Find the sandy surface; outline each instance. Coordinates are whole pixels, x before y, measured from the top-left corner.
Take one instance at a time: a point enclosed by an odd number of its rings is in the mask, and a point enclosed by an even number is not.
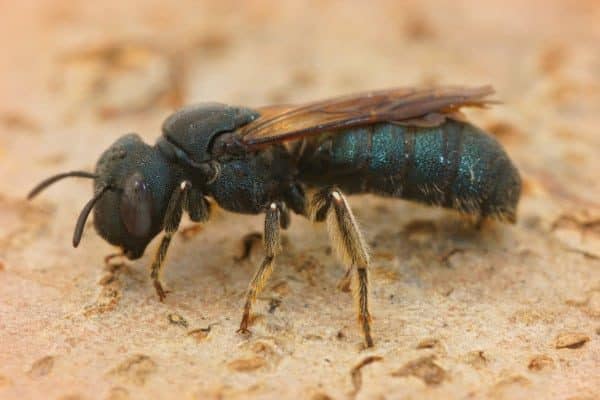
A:
[[[527,398],[590,399],[600,397],[600,134],[600,6],[599,2],[435,1],[424,2],[248,1],[178,2],[177,9],[163,1],[135,2],[108,1],[101,7],[88,2],[26,0],[0,4],[0,364],[0,399],[284,398],[335,399],[354,398]],[[71,233],[78,213],[91,194],[90,182],[72,180],[53,187],[33,203],[23,201],[28,189],[49,174],[72,169],[91,169],[100,153],[120,135],[135,130],[152,143],[159,134],[160,122],[179,104],[210,100],[250,105],[307,100],[364,89],[433,83],[446,84],[494,84],[504,105],[468,115],[500,138],[522,172],[525,189],[516,226],[490,225],[476,233],[456,214],[397,201],[358,196],[350,201],[373,249],[372,302],[376,348],[362,351],[350,296],[334,288],[344,269],[331,254],[325,230],[295,217],[272,281],[255,307],[257,316],[250,339],[236,335],[245,289],[262,253],[258,249],[248,263],[234,263],[241,235],[261,228],[262,218],[216,212],[211,222],[193,234],[177,236],[169,255],[164,279],[172,292],[161,305],[147,276],[151,252],[136,262],[105,268],[102,258],[113,250],[88,227],[79,249],[70,248]]]

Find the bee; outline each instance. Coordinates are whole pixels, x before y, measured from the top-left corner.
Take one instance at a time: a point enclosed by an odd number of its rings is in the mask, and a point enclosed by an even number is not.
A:
[[[318,222],[326,222],[334,246],[347,269],[343,284],[350,286],[356,300],[358,320],[367,348],[373,346],[369,300],[369,270],[371,262],[368,249],[345,195],[368,193],[453,209],[482,219],[489,218],[514,223],[521,190],[520,174],[500,144],[491,136],[467,121],[460,111],[463,106],[484,107],[494,102],[488,98],[495,91],[489,86],[479,87],[443,87],[428,89],[400,88],[357,94],[298,105],[277,105],[253,109],[216,103],[205,103],[186,107],[170,115],[162,124],[162,135],[153,146],[145,144],[136,133],[122,136],[99,157],[94,173],[75,171],[55,175],[41,182],[29,194],[30,199],[48,186],[65,177],[80,177],[94,179],[94,195],[84,207],[74,229],[73,246],[79,245],[87,218],[93,209],[95,230],[110,244],[120,247],[129,260],[141,257],[150,241],[164,230],[164,234],[152,263],[150,275],[159,299],[165,299],[161,276],[167,251],[185,211],[194,222],[207,222],[210,214],[210,199],[227,211],[248,214],[265,214],[263,241],[265,254],[248,287],[238,332],[247,333],[253,304],[272,273],[276,256],[280,251],[281,231],[290,225],[290,211]]]

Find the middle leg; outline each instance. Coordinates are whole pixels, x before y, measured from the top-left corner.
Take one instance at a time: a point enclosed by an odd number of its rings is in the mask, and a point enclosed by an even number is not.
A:
[[[255,245],[262,242],[263,236],[260,232],[251,232],[243,236],[241,246],[242,244],[242,251],[240,256],[235,256],[233,261],[240,262],[245,261],[249,259],[251,255],[253,249]],[[285,230],[289,227],[291,219],[290,217],[290,213],[285,203],[278,203],[277,206],[279,208],[280,216],[280,227]]]
[[[240,333],[249,333],[248,328],[250,318],[251,308],[257,297],[264,287],[273,270],[275,256],[279,253],[280,247],[281,209],[284,209],[282,205],[274,202],[270,204],[266,213],[264,231],[264,240],[265,256],[259,268],[251,281],[247,292],[242,319],[238,331]]]

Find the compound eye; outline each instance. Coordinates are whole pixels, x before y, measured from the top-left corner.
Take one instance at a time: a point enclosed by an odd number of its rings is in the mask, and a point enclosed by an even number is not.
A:
[[[122,219],[127,231],[132,235],[138,237],[145,237],[149,235],[152,222],[152,197],[149,188],[140,173],[135,173],[128,178],[125,183],[121,200],[121,207],[120,211]]]

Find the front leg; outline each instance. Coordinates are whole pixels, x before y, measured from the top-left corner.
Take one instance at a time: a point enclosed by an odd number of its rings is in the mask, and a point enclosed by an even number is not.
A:
[[[248,289],[242,318],[238,332],[246,334],[249,333],[248,328],[252,306],[258,295],[263,289],[273,270],[275,256],[280,252],[280,236],[281,220],[282,210],[286,209],[280,204],[274,202],[269,205],[266,213],[264,229],[264,242],[265,256],[260,266],[251,281]]]
[[[165,232],[158,249],[151,267],[151,276],[156,291],[160,301],[164,301],[166,294],[161,283],[161,275],[164,262],[172,237],[178,229],[183,213],[184,209],[187,210],[191,218],[196,222],[202,222],[208,219],[209,211],[208,203],[200,193],[192,189],[190,181],[183,181],[177,189],[172,194],[167,207],[164,220],[164,228]]]
[[[318,222],[327,219],[330,236],[337,250],[338,254],[349,267],[342,282],[347,283],[352,282],[351,288],[357,305],[358,319],[362,329],[366,346],[373,347],[370,324],[371,320],[368,303],[369,299],[368,290],[368,273],[370,262],[366,244],[359,229],[352,212],[345,198],[340,190],[335,188],[327,188],[317,193],[313,199],[312,206],[313,219]]]

